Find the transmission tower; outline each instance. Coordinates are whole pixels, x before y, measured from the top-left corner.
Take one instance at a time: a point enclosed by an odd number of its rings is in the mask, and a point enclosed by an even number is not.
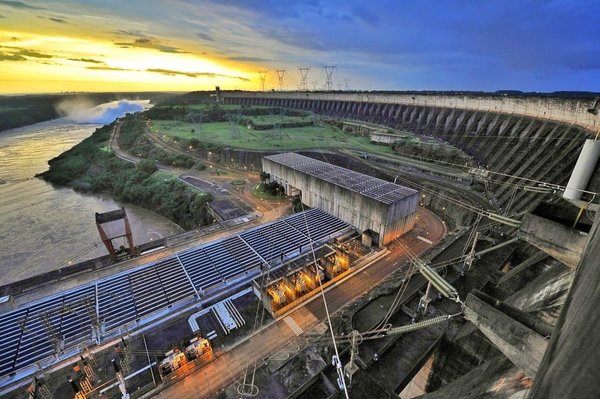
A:
[[[90,320],[90,323],[92,327],[92,335],[98,344],[99,343],[102,332],[101,324],[97,314],[95,305],[90,297],[86,297],[82,300],[87,313]]]
[[[300,76],[300,83],[298,87],[298,90],[303,91],[308,91],[308,87],[307,78],[310,68],[308,67],[299,67],[298,69]]]
[[[266,90],[266,76],[268,72],[268,70],[259,70],[258,72],[261,83],[261,87],[263,92],[267,91]]]
[[[349,90],[349,84],[350,80],[349,78],[345,78],[343,79],[344,85],[344,90],[347,91]]]
[[[284,69],[276,69],[277,76],[278,80],[278,87],[279,91],[283,91],[284,89],[284,77],[286,70]]]
[[[56,329],[51,320],[47,312],[43,312],[38,317],[42,324],[45,330],[49,340],[53,347],[55,354],[58,355],[62,351],[63,347],[63,341],[59,333]]]
[[[338,65],[329,64],[325,64],[322,66],[326,76],[325,84],[325,88],[327,91],[331,91],[333,87],[333,74],[337,66]]]

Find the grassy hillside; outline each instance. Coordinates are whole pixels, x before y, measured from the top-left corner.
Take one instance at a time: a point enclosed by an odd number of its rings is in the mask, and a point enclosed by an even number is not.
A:
[[[114,123],[98,129],[88,138],[59,156],[49,161],[50,169],[40,175],[43,179],[58,185],[67,185],[83,191],[109,193],[118,200],[139,205],[156,212],[170,219],[186,230],[208,224],[212,221],[207,212],[207,203],[212,199],[210,194],[195,190],[172,176],[158,170],[154,161],[146,159],[135,166],[116,157],[108,147],[108,143]]]

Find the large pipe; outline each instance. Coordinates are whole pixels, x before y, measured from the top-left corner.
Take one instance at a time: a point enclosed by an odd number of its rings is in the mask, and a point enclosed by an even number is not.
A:
[[[584,190],[586,189],[600,157],[600,141],[596,141],[592,139],[587,139],[585,142],[576,164],[574,168],[564,193],[563,196],[566,199],[575,201],[580,200]]]
[[[515,237],[504,242],[486,249],[480,251],[475,253],[474,255],[476,256],[480,256],[484,254],[495,250],[500,248],[511,244],[516,242],[520,239],[519,237]]]

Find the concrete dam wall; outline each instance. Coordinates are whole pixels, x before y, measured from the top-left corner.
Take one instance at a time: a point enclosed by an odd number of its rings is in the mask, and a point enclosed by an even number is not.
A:
[[[510,176],[532,179],[532,186],[536,180],[565,186],[569,178],[585,139],[591,137],[597,127],[597,117],[587,112],[593,101],[538,98],[425,96],[375,94],[281,93],[240,93],[224,93],[224,103],[247,105],[276,106],[301,109],[339,119],[346,119],[378,124],[424,136],[436,137],[457,147],[473,157],[484,167],[499,174],[492,174],[489,183],[501,207],[505,208],[510,202],[512,211],[530,209],[545,197],[538,193],[515,189],[515,184],[524,185],[523,181]]]

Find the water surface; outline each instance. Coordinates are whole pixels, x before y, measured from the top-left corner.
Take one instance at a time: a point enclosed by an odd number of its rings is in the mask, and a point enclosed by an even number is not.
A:
[[[77,193],[70,188],[56,187],[33,176],[48,169],[47,161],[65,151],[93,133],[101,125],[77,123],[67,119],[59,119],[16,129],[0,132],[0,179],[6,183],[0,185],[0,285],[59,268],[69,264],[107,254],[100,239],[95,223],[94,214],[120,208],[121,204],[107,197]],[[125,204],[135,243],[141,243],[180,232],[181,228],[169,220],[153,212],[137,206]],[[120,226],[111,226],[115,232]]]

